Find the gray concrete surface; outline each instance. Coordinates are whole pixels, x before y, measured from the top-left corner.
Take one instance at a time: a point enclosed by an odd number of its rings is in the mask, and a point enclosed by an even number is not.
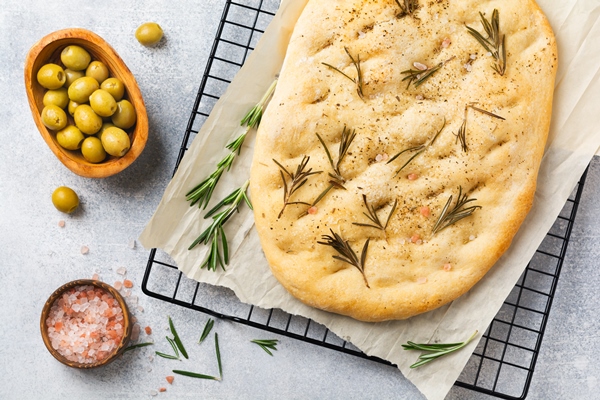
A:
[[[171,175],[181,141],[216,30],[225,0],[60,1],[54,0],[3,0],[0,10],[0,214],[0,306],[0,399],[125,399],[152,398],[152,391],[164,386],[168,389],[156,398],[329,399],[374,398],[420,399],[420,393],[394,368],[282,337],[278,352],[272,358],[248,342],[253,338],[278,337],[249,327],[220,320],[214,325],[220,339],[225,380],[218,382],[176,377],[173,386],[164,381],[174,367],[216,375],[213,344],[194,345],[208,316],[144,296],[140,287],[149,252],[139,246],[132,249],[128,244],[139,235],[157,205]],[[76,26],[92,30],[104,37],[119,53],[137,78],[148,109],[150,130],[147,148],[135,164],[119,175],[102,180],[80,178],[62,166],[42,141],[31,117],[23,85],[23,65],[28,49],[41,37],[57,29]],[[528,399],[599,399],[600,362],[597,356],[600,349],[598,311],[600,211],[600,163],[594,158],[571,242]],[[39,333],[39,316],[44,302],[54,289],[72,279],[87,278],[96,273],[109,284],[121,278],[115,271],[125,265],[128,278],[135,283],[132,294],[143,309],[134,311],[141,325],[153,327],[156,346],[132,352],[102,370],[77,371],[58,364],[45,349]],[[189,341],[190,361],[178,362],[150,357],[154,350],[168,351],[165,339],[168,315],[174,319],[180,334]],[[83,205],[74,215],[64,216],[54,209],[49,197],[56,186],[68,185],[78,191]],[[157,21],[164,29],[167,41],[155,50],[142,47],[134,39],[135,28],[144,21]],[[488,396],[454,387],[448,399],[482,399]],[[87,255],[80,254],[82,245],[90,248]],[[59,228],[58,221],[65,220],[67,226]]]

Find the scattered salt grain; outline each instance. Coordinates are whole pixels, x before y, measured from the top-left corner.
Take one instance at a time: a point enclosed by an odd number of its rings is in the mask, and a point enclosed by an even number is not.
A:
[[[138,305],[137,308],[138,311],[140,312],[144,312],[144,308],[143,307]]]
[[[152,333],[152,330],[150,326],[146,326],[144,329],[146,334],[149,335],[153,334]]]
[[[470,241],[472,241],[476,239],[476,236],[474,235],[470,235],[469,238]]]
[[[149,394],[152,396],[157,396],[158,394],[159,393],[155,390],[150,390]]]
[[[160,387],[159,390],[159,392],[165,392],[166,390],[166,388],[164,387]]]
[[[417,279],[417,283],[420,284],[425,284],[427,282],[427,278],[423,277],[421,277]]]
[[[166,376],[166,379],[169,384],[172,384],[174,380],[174,376]]]
[[[65,226],[65,222],[64,220],[60,220],[58,223],[58,226],[62,228]]]
[[[377,154],[377,156],[375,158],[376,162],[388,161],[387,160],[389,159],[389,155],[386,153],[380,153],[382,154]]]
[[[472,65],[470,63],[466,63],[465,65],[464,63],[464,68],[469,72],[473,71],[472,70]]]
[[[125,279],[123,282],[124,287],[127,288],[132,288],[133,286],[133,282],[131,280]]]
[[[452,269],[452,265],[449,263],[447,263],[443,265],[443,267],[444,271],[448,272]]]
[[[418,174],[414,173],[411,173],[407,175],[407,179],[413,181],[419,178]]]
[[[424,100],[424,96],[421,94],[419,94],[415,96],[416,100],[420,101]]]
[[[477,57],[477,55],[475,54],[470,54],[470,58],[471,60],[475,60]]]
[[[136,245],[136,241],[133,239],[131,240],[130,240],[129,244],[129,248],[134,249],[135,249]]]
[[[89,253],[89,248],[86,246],[82,246],[81,249],[81,254],[83,254],[84,255]]]
[[[430,208],[427,206],[422,206],[420,209],[420,213],[425,217],[429,217],[430,215]]]
[[[119,291],[120,289],[121,291],[122,286],[122,282],[120,281],[115,281],[113,285],[114,288]]]
[[[92,276],[92,280],[99,280],[99,275],[96,273],[95,272]]]
[[[116,271],[117,274],[121,275],[125,275],[127,273],[127,269],[124,267],[119,267]]]
[[[428,67],[426,65],[419,62],[414,62],[413,65],[417,70],[424,71],[428,70]]]
[[[98,362],[108,357],[118,346],[124,334],[122,325],[117,323],[117,318],[123,316],[123,312],[114,297],[102,289],[89,285],[83,285],[70,289],[54,302],[47,317],[48,336],[53,348],[70,361],[86,364]]]
[[[451,39],[449,38],[445,38],[442,43],[441,46],[443,48],[448,48],[451,43]]]
[[[133,325],[132,330],[131,336],[131,340],[135,342],[139,337],[140,332],[141,328],[139,324],[137,324],[137,323]]]
[[[318,210],[319,209],[315,206],[311,206],[308,210],[308,214],[313,215],[317,214]]]
[[[125,290],[124,292],[124,296],[127,297],[129,297],[131,294],[131,290]]]
[[[410,239],[411,242],[417,244],[421,239],[420,240],[420,235],[416,234],[414,234]]]

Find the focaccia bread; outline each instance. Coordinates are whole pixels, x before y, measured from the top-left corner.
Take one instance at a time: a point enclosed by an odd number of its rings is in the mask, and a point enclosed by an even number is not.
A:
[[[260,242],[274,275],[291,294],[310,306],[366,321],[404,319],[436,308],[461,296],[478,282],[506,250],[532,206],[537,176],[550,124],[557,53],[554,35],[542,11],[533,0],[411,0],[310,0],[294,28],[275,92],[258,130],[251,173],[251,196]]]

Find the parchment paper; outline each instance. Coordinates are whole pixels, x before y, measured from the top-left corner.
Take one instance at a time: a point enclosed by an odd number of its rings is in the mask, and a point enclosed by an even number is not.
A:
[[[202,246],[188,252],[187,247],[211,222],[202,218],[205,214],[185,201],[185,193],[212,172],[216,163],[226,154],[224,146],[243,131],[238,125],[242,117],[261,97],[279,71],[293,27],[308,0],[283,0],[279,10],[250,57],[215,107],[183,159],[176,174],[168,186],[156,211],[140,237],[141,243],[148,248],[161,248],[173,258],[179,269],[192,279],[231,288],[241,301],[266,308],[280,308],[292,314],[302,315],[322,324],[366,353],[388,360],[397,365],[402,372],[429,399],[443,399],[463,369],[477,344],[477,339],[465,349],[413,371],[408,367],[418,358],[418,353],[404,351],[400,345],[410,340],[418,342],[438,341],[445,342],[463,341],[475,331],[484,332],[508,295],[552,225],[592,157],[600,147],[600,98],[600,18],[600,4],[595,0],[538,0],[556,33],[559,49],[559,64],[551,129],[545,155],[542,162],[534,205],[510,248],[486,276],[469,292],[452,303],[439,309],[407,320],[378,323],[365,323],[305,306],[289,295],[271,274],[253,225],[253,213],[245,206],[240,206],[240,212],[226,227],[232,257],[227,270],[214,272],[198,268],[207,251]],[[212,198],[220,199],[248,179],[254,138],[252,133],[248,138],[231,172],[224,175]]]

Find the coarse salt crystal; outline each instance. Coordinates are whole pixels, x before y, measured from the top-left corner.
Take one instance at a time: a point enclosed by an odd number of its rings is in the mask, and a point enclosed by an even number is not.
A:
[[[473,71],[472,70],[472,65],[469,63],[468,63],[464,65],[464,68],[469,72]]]
[[[166,379],[169,384],[172,384],[174,380],[174,376],[166,376]]]
[[[89,253],[89,248],[86,246],[82,246],[81,249],[81,254],[83,254],[84,255]]]
[[[135,249],[136,245],[136,243],[135,239],[131,239],[133,240],[130,240],[129,244],[129,248],[134,249]]]
[[[65,226],[65,222],[64,220],[60,220],[58,223],[58,226],[62,228]]]
[[[120,281],[115,281],[113,285],[113,287],[117,290],[121,290],[122,286],[122,282]]]
[[[410,239],[411,242],[417,244],[421,239],[420,240],[420,235],[416,234],[414,234]]]
[[[152,330],[150,326],[146,326],[144,329],[146,334],[149,335],[153,334],[152,333]]]
[[[443,267],[444,271],[448,272],[452,269],[452,265],[449,263],[447,263],[443,265]]]
[[[150,395],[153,396],[157,396],[158,394],[159,393],[155,390],[150,390]]]
[[[318,210],[319,209],[315,206],[312,206],[307,210],[308,214],[313,215],[317,214]]]
[[[429,68],[426,65],[419,62],[414,62],[413,65],[416,69],[423,71],[425,71]]]
[[[427,206],[422,206],[420,209],[421,216],[422,215],[426,217],[429,217],[430,215],[430,208]]]
[[[144,308],[143,307],[138,305],[137,308],[138,311],[140,312],[144,312]]]
[[[99,275],[96,273],[95,272],[92,276],[92,280],[99,280]]]
[[[424,100],[424,96],[421,94],[419,94],[415,96],[416,100],[417,100],[419,101]]]
[[[470,58],[471,60],[475,60],[477,57],[477,55],[475,54],[470,54]]]
[[[161,387],[160,389],[159,387],[159,392],[165,392],[166,390],[166,388],[165,387]]]
[[[418,179],[419,175],[415,173],[411,173],[407,175],[407,179],[410,180],[414,181],[414,180]]]
[[[131,280],[127,279],[126,278],[123,282],[124,287],[127,288],[132,288],[133,286],[133,282]]]
[[[451,39],[449,38],[445,38],[442,43],[441,46],[443,48],[448,48],[451,43]]]
[[[125,275],[127,271],[128,270],[124,267],[119,267],[116,271],[117,274],[121,275]]]
[[[423,277],[421,277],[417,279],[417,283],[420,284],[425,284],[427,282],[427,278]]]
[[[470,241],[472,241],[476,239],[476,236],[474,235],[470,235],[469,238]]]

